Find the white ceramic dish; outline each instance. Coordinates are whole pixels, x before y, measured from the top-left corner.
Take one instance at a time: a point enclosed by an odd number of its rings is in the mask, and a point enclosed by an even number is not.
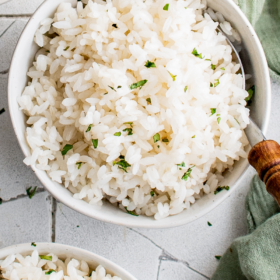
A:
[[[235,190],[244,176],[248,166],[248,161],[243,159],[235,164],[233,172],[225,174],[225,181],[222,183],[231,187],[229,191],[223,191],[216,195],[212,194],[205,196],[194,204],[190,210],[184,211],[178,215],[174,216],[170,216],[165,219],[156,221],[152,218],[141,216],[135,217],[123,212],[110,204],[106,203],[101,207],[90,205],[83,201],[74,199],[71,193],[61,185],[52,181],[44,171],[38,170],[34,165],[32,168],[47,190],[57,199],[71,208],[85,215],[102,221],[130,227],[159,228],[164,228],[178,226],[192,221],[207,213],[217,206]],[[253,75],[256,88],[256,92],[253,103],[251,107],[251,116],[265,133],[268,125],[270,113],[271,99],[270,78],[266,59],[262,47],[256,34],[246,17],[235,3],[231,0],[209,0],[207,5],[214,10],[221,12],[233,25],[239,32],[242,38],[243,46],[241,53],[241,58],[244,64],[245,72]],[[38,9],[31,18],[23,32],[16,47],[9,72],[8,95],[10,113],[15,132],[21,147],[25,156],[30,155],[30,150],[25,139],[26,119],[24,115],[19,109],[17,101],[17,97],[21,95],[24,88],[27,82],[26,72],[31,65],[38,48],[33,41],[34,34],[38,27],[41,20],[54,14],[55,10],[61,2],[70,2],[75,4],[77,0],[46,0]]]
[[[82,260],[86,261],[91,269],[95,269],[98,265],[102,265],[105,268],[106,272],[112,275],[120,277],[124,280],[137,280],[136,278],[122,268],[110,261],[106,259],[91,252],[81,249],[67,245],[60,244],[54,243],[36,243],[36,247],[31,246],[31,243],[26,243],[24,244],[15,245],[1,249],[0,250],[0,260],[5,259],[8,255],[15,254],[29,255],[36,249],[40,255],[44,255],[49,253],[53,253],[59,257],[59,258],[64,260],[68,257],[74,258],[78,260]]]

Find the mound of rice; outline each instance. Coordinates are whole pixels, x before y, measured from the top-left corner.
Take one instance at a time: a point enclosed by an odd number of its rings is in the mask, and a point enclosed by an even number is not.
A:
[[[0,260],[0,275],[1,279],[18,280],[24,279],[45,280],[62,280],[60,279],[69,280],[123,280],[119,277],[107,274],[105,268],[100,265],[95,270],[91,270],[88,265],[84,260],[77,260],[73,258],[68,258],[65,260],[61,260],[55,255],[51,253],[47,255],[39,255],[38,251],[35,249],[31,255],[24,256],[20,254],[10,255],[4,260]]]
[[[222,173],[227,169],[231,170],[235,160],[246,156],[244,149],[248,142],[243,130],[249,122],[245,99],[249,95],[242,87],[242,76],[238,72],[240,66],[232,60],[232,50],[221,32],[216,31],[219,19],[221,29],[234,39],[240,40],[239,35],[221,15],[207,8],[205,1],[195,0],[119,0],[95,1],[89,0],[87,5],[79,1],[74,9],[69,2],[60,4],[53,18],[44,19],[35,35],[35,42],[41,47],[35,57],[35,61],[27,74],[31,80],[18,101],[21,108],[28,117],[26,135],[32,154],[23,161],[28,165],[34,165],[41,170],[45,170],[52,180],[63,184],[73,193],[75,198],[82,199],[91,204],[102,205],[102,200],[106,199],[131,214],[153,216],[157,219],[180,213],[203,195],[215,191],[223,178]]]

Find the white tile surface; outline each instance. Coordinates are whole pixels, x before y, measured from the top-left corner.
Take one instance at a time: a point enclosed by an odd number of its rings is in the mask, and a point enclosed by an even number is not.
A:
[[[243,235],[247,233],[244,199],[248,190],[250,181],[254,173],[253,169],[249,170],[246,178],[240,185],[235,193],[214,210],[195,222],[178,228],[161,230],[130,229],[100,222],[84,216],[58,203],[57,210],[52,220],[52,210],[50,200],[46,192],[39,192],[31,200],[25,196],[26,188],[30,186],[42,187],[33,172],[22,163],[23,155],[17,143],[9,116],[7,102],[7,81],[8,75],[4,73],[9,69],[10,61],[15,45],[28,18],[18,16],[5,18],[4,15],[24,15],[32,13],[42,0],[13,0],[0,6],[0,109],[5,108],[6,112],[0,116],[0,197],[6,201],[0,207],[0,247],[23,242],[42,241],[51,241],[52,236],[51,225],[54,224],[55,234],[55,241],[84,248],[106,257],[121,265],[136,276],[140,280],[201,280],[210,278],[218,263],[214,256],[222,254],[236,237]],[[280,85],[272,83],[273,96],[272,101],[272,113],[267,137],[280,142],[279,112],[280,100]],[[207,221],[212,222],[212,227],[207,226]]]

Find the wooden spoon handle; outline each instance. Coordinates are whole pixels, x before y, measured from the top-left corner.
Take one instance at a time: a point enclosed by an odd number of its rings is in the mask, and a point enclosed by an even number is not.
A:
[[[269,193],[274,197],[280,207],[280,145],[276,142],[272,140],[265,140],[255,145],[250,151],[248,157],[249,163],[255,168],[258,173],[261,180],[266,184],[266,188]]]

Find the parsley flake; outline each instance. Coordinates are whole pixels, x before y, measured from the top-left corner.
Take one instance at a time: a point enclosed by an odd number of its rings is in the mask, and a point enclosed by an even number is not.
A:
[[[36,247],[37,246],[35,242],[33,242],[32,241],[31,246]]]
[[[218,260],[222,259],[220,258],[222,257],[217,255],[214,257]]]
[[[155,63],[148,60],[147,61],[145,65],[145,67],[150,68],[156,68],[156,64]]]
[[[0,111],[0,115],[4,113],[5,112],[5,108],[2,108]]]
[[[105,93],[103,94],[106,95],[109,93],[107,92]]]
[[[151,196],[153,197],[155,195],[155,191],[152,190],[150,193]]]
[[[216,108],[210,108],[211,114],[210,116],[214,115],[216,112]]]
[[[67,144],[63,147],[63,151],[62,149],[61,153],[63,156],[67,154],[67,152],[71,150],[72,148],[73,150],[73,145]]]
[[[135,211],[131,211],[126,208],[128,207],[125,207],[126,212],[131,215],[135,216],[139,216]]]
[[[118,88],[122,88],[122,86],[118,86],[117,88],[120,89]]]
[[[188,86],[185,86],[184,91],[185,93],[188,89]]]
[[[216,65],[211,64],[211,69],[214,70],[216,69]]]
[[[116,92],[116,91],[113,87],[109,86],[108,85],[109,88]]]
[[[160,139],[160,135],[161,134],[157,133],[153,136],[154,143],[158,142]]]
[[[211,61],[211,59],[205,59],[205,61]]]
[[[80,169],[82,164],[82,162],[78,162],[75,164],[79,167],[77,168]]]
[[[212,226],[212,225],[209,221],[207,222],[208,226]]]
[[[118,28],[117,24],[113,24],[111,25],[115,28]]]
[[[169,4],[166,4],[163,8],[163,10],[168,11],[169,7]]]
[[[45,260],[52,261],[52,256],[43,255],[39,255],[40,258]]]
[[[49,275],[54,272],[56,271],[52,269],[48,270],[50,271],[45,272],[45,275]]]
[[[164,138],[163,137],[162,142],[168,142],[170,141],[166,138]]]
[[[127,173],[128,173],[127,170],[128,167],[131,167],[131,165],[123,159],[117,162],[115,161],[113,161],[113,166],[118,165],[118,168],[122,170]]]
[[[48,50],[45,51],[48,53],[50,53],[50,51]]]
[[[124,159],[125,157],[122,155],[119,156],[120,159]]]
[[[119,136],[117,137],[121,136],[121,132],[117,132],[113,135],[115,136]]]
[[[30,199],[34,196],[37,188],[37,186],[35,186],[33,190],[32,187],[29,187],[26,191],[27,194]]]
[[[219,186],[214,192],[215,195],[223,190],[227,190],[227,191],[231,188],[228,186]]]
[[[124,132],[128,132],[128,135],[133,135],[132,128],[126,128],[122,131]]]
[[[187,181],[191,174],[192,170],[195,166],[194,166],[190,168],[189,168],[184,174],[181,179],[185,181]]]
[[[130,89],[132,90],[137,88],[140,87],[144,86],[147,82],[147,80],[142,80],[136,83],[132,83],[134,84],[130,85]]]
[[[225,70],[224,66],[223,68],[222,66],[221,70]]]
[[[192,138],[195,138],[195,135],[193,135]]]
[[[217,82],[214,83],[214,87],[218,86],[220,84],[219,79],[214,80]]]
[[[194,48],[192,52],[193,55],[201,59],[202,59],[202,54],[200,53],[199,55],[196,49]]]
[[[248,97],[245,98],[245,101],[247,101],[247,105],[253,96],[255,92],[255,86],[252,86],[248,91]]]
[[[98,139],[92,139],[92,143],[95,150],[98,146]]]
[[[213,87],[213,83],[210,82],[210,87]]]
[[[66,51],[71,47],[68,46],[63,50]]]
[[[234,118],[237,123],[240,124],[238,120],[235,118]]]
[[[171,74],[168,70],[168,72],[173,80],[174,82],[175,80],[177,76],[178,75],[175,75]]]
[[[86,132],[89,132],[91,130],[92,126],[92,124],[90,124],[87,129]]]
[[[178,167],[185,167],[185,163],[183,161],[181,164],[177,164]]]
[[[221,117],[218,117],[217,119],[218,125],[220,123],[221,119]]]
[[[151,104],[151,98],[147,98],[146,101]]]

